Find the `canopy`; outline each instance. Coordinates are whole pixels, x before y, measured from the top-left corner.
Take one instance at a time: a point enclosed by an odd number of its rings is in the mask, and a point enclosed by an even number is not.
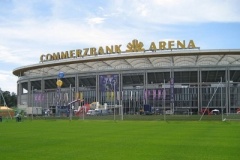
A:
[[[6,117],[10,116],[12,118],[14,115],[14,110],[8,107],[4,106],[0,106],[0,116],[4,116],[4,117],[8,116]]]
[[[0,110],[2,111],[6,110],[7,111],[12,111],[14,110],[6,106],[0,106]]]

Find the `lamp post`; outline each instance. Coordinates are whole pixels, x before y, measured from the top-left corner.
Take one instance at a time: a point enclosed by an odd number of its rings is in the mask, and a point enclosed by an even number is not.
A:
[[[31,116],[33,121],[33,112],[34,100],[34,94],[33,96],[34,92],[34,86],[32,86],[32,115]]]
[[[115,120],[115,110],[116,106],[115,101],[115,79],[114,82],[114,122]]]
[[[221,78],[221,110],[222,122],[223,120],[223,101],[222,97],[223,99],[222,94],[223,94],[222,91],[222,86],[223,88],[222,83],[222,76]]]
[[[166,117],[165,104],[166,93],[165,86],[165,78],[164,80],[164,85],[163,96],[163,100],[164,114],[164,122],[166,119]]]
[[[64,72],[59,72],[58,74],[58,78],[56,82],[57,87],[58,97],[56,109],[56,113],[58,111],[57,108],[60,102],[60,97],[61,99],[60,95],[61,87],[63,84],[63,80],[62,82],[61,78],[64,78]]]
[[[57,106],[55,107],[58,107],[60,102],[60,93],[61,87],[63,84],[62,80],[59,79],[59,81],[58,79],[56,83],[57,85],[58,90],[57,88],[58,93]],[[60,116],[60,115],[59,114],[59,116]]]

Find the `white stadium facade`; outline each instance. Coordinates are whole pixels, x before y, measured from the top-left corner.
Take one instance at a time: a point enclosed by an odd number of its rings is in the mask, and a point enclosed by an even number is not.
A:
[[[146,45],[135,39],[130,42],[126,45],[114,45],[102,47],[78,49],[67,51],[40,55],[40,63],[17,68],[13,71],[13,75],[18,76],[17,87],[18,107],[40,107],[43,109],[54,108],[56,113],[59,106],[65,106],[77,99],[84,99],[84,103],[100,102],[98,104],[119,105],[123,105],[123,114],[137,113],[142,109],[143,105],[148,104],[155,110],[171,110],[176,114],[182,111],[187,110],[197,115],[204,108],[223,110],[224,113],[235,113],[240,106],[240,50],[236,49],[203,50],[196,46],[194,40],[184,41],[168,41],[152,42]],[[77,102],[74,106],[82,105]]]

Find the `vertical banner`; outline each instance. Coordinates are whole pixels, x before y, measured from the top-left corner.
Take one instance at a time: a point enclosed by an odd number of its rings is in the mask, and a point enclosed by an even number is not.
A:
[[[166,89],[164,88],[162,92],[162,93],[163,98],[161,99],[165,100],[166,98]]]
[[[147,90],[145,90],[144,93],[144,98],[146,101],[147,97]]]
[[[41,100],[43,102],[45,98],[44,94],[40,94],[42,95]]]
[[[154,88],[153,93],[153,99],[156,99],[156,90]]]
[[[39,95],[35,94],[35,99],[34,97],[36,103],[38,100],[38,96]]]
[[[82,100],[83,98],[83,92],[76,92],[75,95],[75,100],[80,99]]]
[[[162,98],[161,97],[161,90],[159,88],[158,93],[158,99]]]
[[[107,101],[110,101],[111,99],[111,92],[107,91],[106,93],[106,97]]]
[[[76,92],[75,95],[75,100],[79,99],[79,92]]]
[[[119,91],[119,76],[117,74],[114,74],[110,75],[100,75],[99,77],[99,81],[100,91],[105,92],[114,92],[114,90],[117,91]]]
[[[120,93],[122,92],[117,91],[117,97],[116,95],[118,102],[120,99]]]
[[[83,97],[83,92],[79,92],[79,97],[82,101]]]
[[[174,103],[174,78],[171,78],[170,81],[170,99],[171,103]]]
[[[67,102],[68,100],[68,93],[64,93],[64,101]]]
[[[136,97],[135,98],[137,102],[139,99],[139,95],[138,90],[137,92],[135,92]]]
[[[112,90],[111,95],[111,100],[114,100],[115,96],[114,92]]]

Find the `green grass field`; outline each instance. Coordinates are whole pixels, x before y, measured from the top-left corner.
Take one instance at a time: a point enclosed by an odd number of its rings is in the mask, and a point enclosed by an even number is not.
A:
[[[175,159],[204,160],[238,160],[240,149],[240,122],[202,121],[171,121],[167,122],[161,121],[122,121],[102,120],[98,121],[92,120],[38,120],[28,120],[18,123],[13,120],[10,120],[0,123],[0,159],[5,160],[20,160],[35,159],[54,160],[67,159],[71,160],[75,159],[94,160],[143,160]]]

